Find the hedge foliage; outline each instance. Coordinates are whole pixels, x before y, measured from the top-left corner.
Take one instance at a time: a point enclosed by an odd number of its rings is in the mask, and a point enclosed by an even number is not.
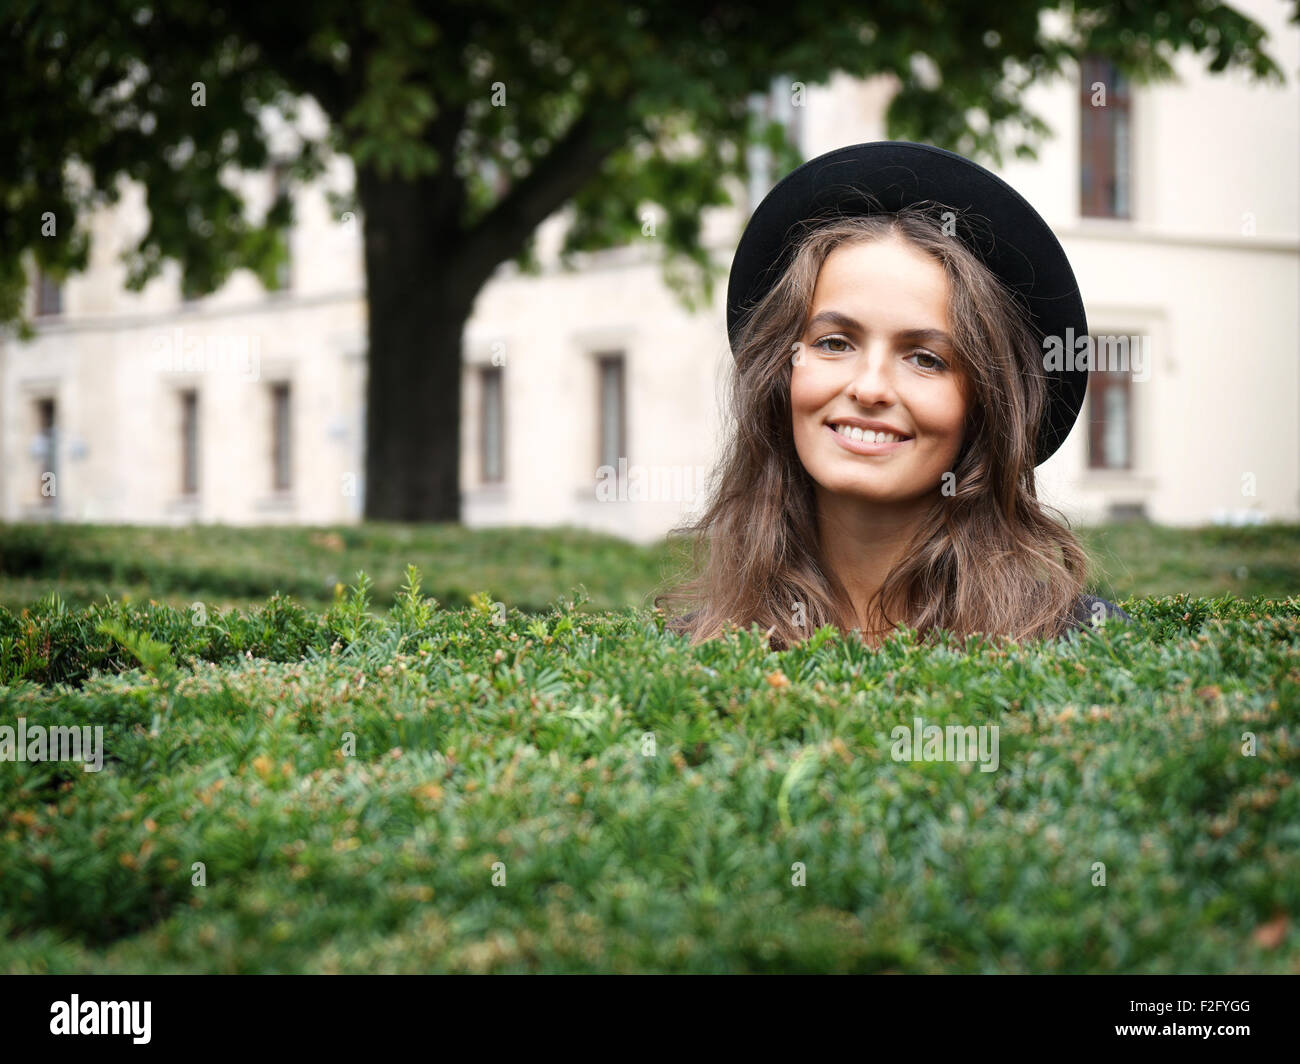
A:
[[[904,628],[876,651],[823,629],[804,645],[774,654],[755,627],[696,648],[663,630],[663,615],[641,609],[585,614],[582,596],[561,597],[536,614],[496,605],[485,593],[452,610],[423,595],[415,572],[387,609],[377,610],[365,579],[317,613],[278,596],[253,609],[209,612],[124,602],[71,610],[54,594],[23,612],[0,612],[0,723],[103,726],[105,767],[97,773],[67,762],[0,762],[0,970],[73,972],[670,971],[1113,972],[1300,972],[1300,599],[1122,599],[1135,623],[1032,645],[946,637],[926,647]],[[964,763],[893,760],[890,731],[919,717],[927,724],[998,725],[1001,763],[994,773]]]

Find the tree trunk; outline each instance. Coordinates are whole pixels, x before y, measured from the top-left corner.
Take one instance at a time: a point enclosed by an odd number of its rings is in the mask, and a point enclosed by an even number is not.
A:
[[[364,516],[368,519],[410,522],[459,522],[460,516],[461,343],[464,327],[482,279],[457,265],[465,250],[443,226],[437,176],[409,181],[396,176],[382,178],[365,166],[358,171],[357,188],[364,217],[364,250],[369,317]]]
[[[381,176],[367,166],[357,168],[357,192],[363,212],[369,336],[364,511],[366,519],[412,522],[459,522],[461,352],[463,331],[477,295],[498,265],[520,253],[528,238],[547,217],[575,195],[628,136],[627,96],[611,98],[585,112],[542,161],[466,233],[460,229],[467,190],[450,165],[465,109],[450,109],[427,130],[426,139],[445,162],[440,172],[413,180]]]

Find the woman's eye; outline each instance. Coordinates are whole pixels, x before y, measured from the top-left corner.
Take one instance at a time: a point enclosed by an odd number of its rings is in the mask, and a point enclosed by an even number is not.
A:
[[[917,365],[927,369],[939,369],[946,368],[946,364],[937,356],[927,351],[919,350],[912,353],[919,359],[928,359],[930,364],[923,365],[919,360]]]
[[[814,343],[813,346],[832,353],[844,353],[848,346],[848,341],[842,337],[834,336],[828,336]],[[845,348],[832,349],[824,346],[831,343],[837,343],[844,344]]]

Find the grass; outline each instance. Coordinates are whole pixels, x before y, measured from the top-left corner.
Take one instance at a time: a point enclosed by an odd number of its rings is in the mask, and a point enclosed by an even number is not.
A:
[[[638,547],[609,536],[575,529],[466,529],[455,526],[362,525],[333,528],[242,528],[203,526],[167,529],[146,526],[0,525],[0,605],[18,609],[57,587],[68,605],[85,606],[108,597],[160,602],[180,607],[199,601],[207,608],[250,607],[279,592],[309,607],[328,607],[338,585],[351,583],[359,569],[369,573],[381,602],[389,602],[400,586],[408,563],[421,568],[429,591],[450,609],[465,606],[473,592],[483,589],[513,608],[536,613],[581,584],[589,597],[582,608],[594,611],[646,606],[659,583],[680,564],[680,556],[668,542]],[[1220,595],[1285,597],[1300,590],[1300,525],[1174,529],[1137,523],[1077,530],[1097,564],[1092,588],[1114,602],[1133,596]]]
[[[56,586],[69,605],[88,605],[107,596],[187,606],[198,600],[208,607],[252,606],[279,592],[307,606],[328,607],[340,585],[350,584],[361,569],[369,574],[382,601],[389,602],[402,583],[408,563],[420,567],[430,591],[448,608],[466,606],[472,593],[483,588],[514,607],[535,613],[580,584],[587,590],[590,610],[615,609],[637,605],[656,584],[671,553],[667,543],[645,549],[613,537],[576,529],[468,529],[458,526],[370,525],[329,528],[238,528],[225,526],[155,527],[56,525],[0,525],[0,604],[20,608]]]
[[[1098,581],[1135,621],[1040,644],[997,646],[978,637],[923,646],[905,629],[874,652],[825,629],[800,648],[772,653],[756,628],[692,649],[640,601],[667,555],[568,531],[480,534],[360,528],[340,549],[314,541],[332,531],[52,530],[14,552],[15,528],[3,531],[8,592],[36,583],[86,589],[88,607],[52,595],[0,615],[0,723],[103,726],[104,771],[62,762],[0,762],[0,972],[810,971],[967,972],[1300,972],[1300,597],[1294,596],[1295,530],[1109,530],[1097,534],[1119,588]],[[892,730],[919,717],[927,724],[997,725],[1001,741],[997,772],[955,762],[893,760]],[[338,568],[366,558],[377,576],[336,597],[318,579],[327,558]],[[1200,591],[1235,578],[1236,564],[1291,592],[1243,598]],[[429,559],[436,602],[394,571],[397,556]],[[300,596],[223,610],[217,603],[266,591],[269,583]],[[176,606],[115,595],[161,578]],[[577,580],[602,596],[538,598]],[[1162,581],[1191,583],[1199,595],[1150,593]]]

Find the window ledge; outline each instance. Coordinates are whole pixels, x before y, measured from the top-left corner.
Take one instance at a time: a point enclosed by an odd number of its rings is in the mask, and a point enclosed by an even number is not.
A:
[[[262,497],[254,502],[254,508],[260,512],[287,512],[296,509],[296,500],[292,492],[278,493]]]
[[[1093,215],[1079,214],[1078,219],[1078,226],[1081,230],[1091,228],[1099,232],[1109,230],[1131,231],[1136,226],[1136,220],[1131,217]]]
[[[167,501],[166,509],[169,514],[197,515],[200,508],[200,495],[196,493],[192,495],[178,495]]]
[[[23,509],[23,518],[28,521],[37,522],[53,522],[59,519],[57,506],[34,503],[27,503]]]
[[[1086,469],[1080,478],[1082,487],[1103,488],[1118,488],[1150,491],[1156,488],[1156,478],[1140,471],[1124,470]]]
[[[606,489],[614,497],[603,499],[596,494],[601,483],[594,481],[591,483],[577,487],[574,492],[574,500],[580,503],[587,503],[595,505],[606,505],[629,501],[626,497],[629,490],[627,482],[620,485],[616,482],[610,483]]]

